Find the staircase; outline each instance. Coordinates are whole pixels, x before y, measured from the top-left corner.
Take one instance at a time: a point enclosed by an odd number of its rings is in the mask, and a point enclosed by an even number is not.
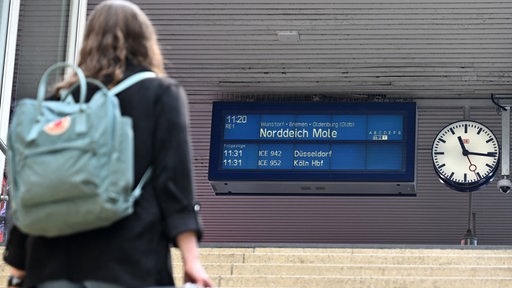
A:
[[[244,248],[201,248],[202,261],[207,271],[216,284],[218,288],[243,288],[247,287],[258,288],[322,288],[337,287],[356,288],[360,287],[405,288],[425,287],[432,288],[472,288],[503,288],[512,287],[512,247],[462,247],[458,246],[441,248],[417,248],[404,246],[404,247],[366,248],[281,248],[262,247]],[[172,249],[174,273],[178,285],[183,285],[181,258],[178,250]]]
[[[205,247],[201,248],[202,261],[211,278],[215,281],[217,288],[327,288],[335,287],[344,288],[454,288],[512,288],[512,247],[495,246],[491,247],[463,247],[457,246],[449,247],[417,248],[408,246],[363,247],[325,247],[307,248],[263,247],[227,248]],[[177,285],[183,285],[183,272],[179,251],[174,248],[170,250],[173,256],[173,267]],[[3,262],[0,266],[0,287],[5,287],[8,272]]]

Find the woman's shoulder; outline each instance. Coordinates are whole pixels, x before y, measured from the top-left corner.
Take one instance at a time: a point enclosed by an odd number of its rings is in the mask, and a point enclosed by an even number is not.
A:
[[[140,85],[143,86],[153,86],[160,89],[177,89],[181,88],[180,83],[175,79],[171,77],[164,75],[158,75],[155,77],[141,81],[147,85]],[[126,67],[124,80],[136,74],[143,72],[153,72],[149,68],[142,66],[133,64],[133,61],[128,61]]]
[[[184,96],[185,92],[183,87],[176,79],[165,76],[158,76],[154,78],[148,80],[148,84],[153,85],[156,89],[156,96],[159,97],[180,96]]]
[[[163,94],[175,93],[179,93],[183,88],[181,84],[175,79],[171,77],[166,76],[156,75],[155,77],[151,77],[141,80],[135,84],[133,86],[138,93],[143,92],[146,94],[154,94],[154,96],[159,96]],[[152,72],[147,69],[140,69],[140,70],[129,74],[125,76],[125,79],[129,78],[139,73]]]
[[[186,94],[184,89],[182,86],[175,78],[164,75],[158,75],[155,77],[145,79],[134,85],[134,89],[132,91],[138,94],[142,93],[146,96],[145,99],[153,99],[153,101],[159,102],[166,98],[169,102],[169,98],[174,99],[179,101],[180,98],[185,98]],[[144,72],[151,72],[151,70],[145,67],[139,66],[130,62],[127,63],[125,79],[130,77],[137,73]]]
[[[181,84],[174,78],[163,76],[158,76],[156,77],[143,80],[135,90],[138,95],[145,95],[137,99],[145,99],[145,101],[149,101],[155,109],[173,109],[173,107],[180,107],[189,101],[185,90]]]
[[[171,89],[182,88],[181,84],[175,79],[167,76],[158,76],[153,79],[157,82],[158,82],[162,89]]]

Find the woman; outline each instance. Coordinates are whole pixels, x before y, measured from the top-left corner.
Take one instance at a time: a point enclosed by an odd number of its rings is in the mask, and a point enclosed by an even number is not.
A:
[[[199,259],[198,241],[202,235],[197,213],[199,209],[194,200],[188,129],[188,111],[186,95],[182,87],[171,78],[159,77],[144,80],[130,87],[118,95],[123,114],[132,117],[135,140],[135,184],[139,181],[148,167],[153,167],[153,174],[135,205],[134,213],[108,227],[62,237],[48,238],[25,235],[16,226],[12,228],[3,259],[12,267],[9,287],[131,287],[174,286],[170,262],[169,243],[176,245],[182,253],[186,281],[206,287],[213,286]],[[153,26],[145,14],[133,3],[122,0],[111,0],[100,3],[92,13],[88,21],[78,64],[87,76],[101,80],[111,88],[125,78],[140,71],[152,70],[161,76],[165,75],[162,58]],[[56,94],[61,89],[70,87],[78,79],[73,75],[56,86]],[[89,86],[89,98],[95,89]]]

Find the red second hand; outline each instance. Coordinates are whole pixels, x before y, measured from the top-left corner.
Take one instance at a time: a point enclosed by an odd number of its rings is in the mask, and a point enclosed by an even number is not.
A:
[[[476,176],[476,174],[477,166],[471,162],[470,158],[468,157],[470,156],[466,156],[470,164],[469,166],[469,170],[474,173],[475,173]]]

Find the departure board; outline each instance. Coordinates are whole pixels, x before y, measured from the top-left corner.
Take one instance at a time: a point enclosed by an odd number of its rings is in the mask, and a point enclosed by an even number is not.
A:
[[[261,103],[238,102],[213,102],[209,175],[210,180],[270,180],[347,181],[412,181],[414,177],[416,129],[416,103]]]

